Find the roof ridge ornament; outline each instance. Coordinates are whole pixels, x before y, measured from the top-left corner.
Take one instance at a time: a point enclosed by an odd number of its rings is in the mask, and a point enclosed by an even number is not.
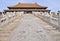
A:
[[[21,2],[17,3],[20,4],[20,3]]]
[[[37,4],[37,2],[34,3]]]

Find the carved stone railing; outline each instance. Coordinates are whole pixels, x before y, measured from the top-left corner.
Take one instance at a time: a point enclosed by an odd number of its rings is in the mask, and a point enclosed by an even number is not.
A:
[[[16,19],[17,16],[22,16],[22,13],[17,12],[19,13],[14,12],[16,13],[12,12],[9,12],[4,15],[1,15],[0,22],[0,27],[1,27],[8,24],[12,22]]]
[[[55,14],[54,16],[51,12],[50,15],[48,12],[49,15],[46,14],[42,12],[42,14],[40,13],[41,14],[35,13],[33,14],[38,17],[49,24],[49,25],[53,25],[51,26],[58,28],[60,27],[60,17],[57,15]],[[52,15],[51,16],[51,14],[52,14]]]

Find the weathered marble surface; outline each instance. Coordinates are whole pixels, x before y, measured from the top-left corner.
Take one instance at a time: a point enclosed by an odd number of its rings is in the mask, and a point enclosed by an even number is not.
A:
[[[44,29],[40,24],[38,21],[40,20],[36,17],[30,14],[28,14],[24,15],[24,16],[20,21],[20,23],[11,34],[7,41],[54,41],[54,39],[49,35],[48,34],[46,30],[44,30]]]

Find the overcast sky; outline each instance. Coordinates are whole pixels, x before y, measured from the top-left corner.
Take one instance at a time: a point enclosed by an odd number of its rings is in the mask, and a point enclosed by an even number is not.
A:
[[[43,6],[47,6],[48,8],[49,9],[53,11],[57,11],[60,10],[60,0],[0,0],[0,11],[6,10],[7,8],[7,6],[12,6],[20,2],[23,3],[33,3],[37,2],[38,4]]]

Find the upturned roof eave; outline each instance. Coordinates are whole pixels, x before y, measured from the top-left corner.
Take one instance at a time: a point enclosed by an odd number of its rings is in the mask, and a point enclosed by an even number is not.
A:
[[[16,8],[49,8],[47,7],[7,7],[9,8],[13,8],[11,9]]]

